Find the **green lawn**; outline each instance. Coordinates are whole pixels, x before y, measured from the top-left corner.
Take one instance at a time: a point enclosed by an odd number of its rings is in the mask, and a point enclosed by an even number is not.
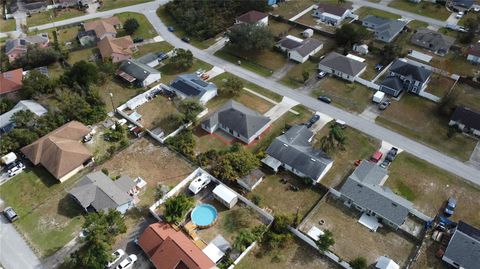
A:
[[[457,133],[451,138],[447,138],[448,126],[448,120],[438,116],[437,109],[437,104],[417,96],[410,94],[405,94],[400,101],[395,102],[376,119],[376,122],[391,129],[403,134],[420,142],[428,145],[451,156],[463,161],[468,160],[474,148],[477,141]]]
[[[478,214],[480,189],[476,186],[471,185],[465,182],[460,178],[449,173],[423,160],[417,158],[407,153],[401,153],[392,163],[389,168],[389,177],[385,184],[398,194],[413,202],[417,208],[426,214],[433,217],[442,209],[446,200],[452,196],[458,199],[457,207],[452,217],[454,221],[463,220],[468,220],[469,223],[475,226],[480,226],[480,214]]]
[[[171,65],[167,64],[163,66],[158,69],[161,73],[161,82],[169,84],[177,75],[184,73],[191,73],[196,71],[200,69],[206,70],[207,71],[214,67],[213,66],[209,64],[198,59],[194,58],[193,62],[193,66],[187,70],[180,71],[180,70],[173,69]]]
[[[445,20],[449,17],[451,13],[446,9],[444,5],[432,3],[427,1],[422,1],[419,3],[414,3],[407,0],[394,0],[387,6],[394,8],[400,9],[408,12],[415,13],[420,15],[429,17],[440,20]]]
[[[115,76],[111,78],[107,78],[105,84],[101,85],[94,85],[93,88],[98,91],[100,97],[105,104],[108,111],[112,111],[112,98],[115,107],[119,106],[140,93],[143,92],[143,89],[138,88],[128,85]],[[110,98],[110,93],[112,93],[114,97]]]
[[[0,187],[0,195],[7,205],[13,207],[16,211],[20,218],[15,224],[16,228],[24,235],[27,240],[40,256],[49,256],[59,249],[75,237],[79,231],[84,219],[82,215],[83,211],[68,195],[66,189],[70,187],[77,182],[80,177],[78,174],[67,181],[61,184],[54,178],[42,167],[37,167],[32,169],[28,169],[24,172],[15,177]]]
[[[83,60],[87,61],[91,61],[95,58],[93,56],[99,53],[98,49],[96,48],[85,48],[87,49],[76,50],[78,51],[69,52],[68,57],[68,63],[73,64],[76,62]]]
[[[238,64],[240,60],[241,62],[241,66],[246,69],[250,71],[254,72],[265,77],[271,76],[273,72],[273,71],[268,69],[264,67],[249,61],[246,61],[242,59],[227,52],[223,49],[218,51],[214,53],[214,55],[232,63]]]
[[[413,20],[408,23],[408,27],[412,29],[424,28],[428,27],[428,23],[422,22],[424,21]]]
[[[351,83],[347,81],[334,77],[326,77],[321,83],[319,88],[313,90],[310,94],[314,97],[321,95],[325,95],[329,96],[332,100],[332,104],[341,108],[354,112],[361,113],[367,106],[371,104],[371,98],[373,95],[373,91],[362,85],[357,83]]]
[[[130,12],[125,12],[123,13],[115,14],[120,20],[123,24],[126,20],[131,18],[136,19],[140,26],[139,27],[134,33],[132,36],[133,39],[141,37],[142,38],[147,39],[152,38],[158,35],[153,27],[144,15],[142,14]],[[123,30],[119,33],[119,36],[126,35]]]
[[[162,41],[162,42],[146,44],[144,45],[138,46],[138,51],[134,52],[134,57],[139,57],[144,55],[148,53],[151,53],[168,52],[175,48],[166,41]]]
[[[175,21],[166,11],[164,6],[160,6],[156,11],[157,15],[162,21],[166,26],[171,27],[170,26],[174,28],[174,33],[177,37],[181,38],[187,36],[185,32]],[[216,37],[205,40],[199,40],[193,37],[190,37],[190,43],[196,47],[200,48],[201,49],[205,49],[212,45],[216,42]]]
[[[5,32],[14,31],[16,28],[16,23],[15,19],[12,19],[6,20],[2,18],[1,20],[0,18],[0,32]]]
[[[303,79],[303,75],[304,71],[309,73],[309,78],[314,77],[316,76],[318,68],[318,64],[313,62],[309,60],[305,61],[307,62],[300,64],[296,64],[291,70],[290,68],[289,72],[279,81],[289,87],[293,88],[297,88],[303,86],[304,84]]]
[[[453,94],[457,96],[457,104],[460,105],[475,109],[475,110],[480,111],[480,91],[471,86],[464,84],[459,83],[455,87],[453,91]]]
[[[102,11],[128,6],[149,2],[151,0],[103,0],[102,3],[103,3],[101,7],[97,10]]]
[[[391,13],[377,9],[369,7],[362,7],[357,10],[354,12],[358,15],[360,20],[368,15],[373,15],[381,17],[393,19],[397,19],[401,18],[401,16],[396,14]]]
[[[85,12],[75,9],[69,8],[65,8],[67,9],[60,9],[62,10],[56,9],[47,11],[39,13],[35,13],[33,14],[29,17],[27,17],[27,23],[29,27],[35,26],[37,25],[41,25],[57,21],[59,21],[71,18],[80,16],[85,15]]]

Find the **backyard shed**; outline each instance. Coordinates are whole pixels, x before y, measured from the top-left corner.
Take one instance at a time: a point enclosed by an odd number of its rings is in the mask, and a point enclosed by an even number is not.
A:
[[[380,256],[382,257],[379,257],[375,266],[375,268],[382,269],[398,269],[401,267],[397,264],[391,259],[385,256]]]
[[[220,250],[212,241],[211,243],[206,246],[202,251],[209,257],[212,262],[216,263],[221,260],[225,253]]]
[[[244,188],[249,191],[251,191],[260,184],[263,180],[265,176],[265,174],[259,169],[255,169],[248,175],[241,178],[237,180],[237,183]]]
[[[307,38],[312,37],[314,33],[313,29],[307,29],[302,32],[302,36]]]
[[[7,154],[2,157],[1,158],[2,163],[6,165],[7,165],[15,161],[17,158],[15,154],[16,153],[11,152]]]
[[[221,203],[230,209],[237,203],[238,199],[237,194],[221,183],[220,185],[216,186],[213,192],[214,197]]]

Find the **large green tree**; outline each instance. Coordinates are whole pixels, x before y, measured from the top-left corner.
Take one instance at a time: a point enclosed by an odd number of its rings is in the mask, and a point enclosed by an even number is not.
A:
[[[170,147],[179,152],[192,159],[194,159],[194,154],[195,142],[192,131],[189,129],[185,129],[180,132],[174,137],[171,137],[166,140],[166,145],[170,146]]]
[[[352,269],[366,269],[367,267],[367,260],[363,257],[358,257],[353,260],[349,262],[350,265]]]
[[[323,235],[320,235],[318,240],[316,242],[317,246],[321,252],[324,252],[328,250],[331,246],[335,244],[335,240],[333,239],[333,235],[331,231],[327,229],[328,230],[325,230]]]
[[[50,78],[44,74],[36,70],[30,70],[28,75],[24,76],[23,81],[23,87],[21,93],[23,98],[28,99],[34,96],[53,93],[54,90],[57,85],[56,81]]]
[[[140,26],[140,25],[136,19],[134,18],[128,18],[124,23],[123,27],[125,31],[128,35],[132,35]]]
[[[69,69],[62,75],[62,80],[66,85],[73,86],[76,84],[83,88],[87,88],[98,81],[99,75],[99,71],[96,65],[87,62],[83,60],[78,62],[77,62]]]
[[[341,26],[343,27],[337,29],[335,33],[335,39],[337,43],[339,46],[343,46],[349,49],[356,43],[359,43],[367,38],[368,38],[369,34],[365,27],[357,25],[351,24],[345,24]]]
[[[177,72],[187,70],[193,66],[193,55],[191,51],[189,50],[185,50],[180,48],[176,48],[174,51],[173,55],[169,60],[169,64],[172,68],[176,69]]]
[[[179,110],[184,116],[184,120],[187,122],[195,122],[197,119],[198,114],[204,110],[205,109],[198,101],[190,99],[185,99],[180,102],[179,106]]]
[[[330,129],[328,135],[322,137],[320,141],[322,150],[329,154],[330,154],[334,152],[339,149],[344,150],[347,138],[346,137],[344,133],[342,128],[336,124],[332,124],[331,126],[330,124]]]
[[[62,55],[57,51],[52,48],[40,48],[36,46],[30,46],[26,54],[12,62],[11,65],[12,68],[19,68],[21,67],[27,70],[43,66],[47,66],[51,64],[56,62],[62,58]]]
[[[244,88],[244,84],[242,80],[237,77],[233,76],[229,76],[231,77],[226,78],[222,85],[221,85],[219,89],[219,93],[220,95],[231,96],[236,96],[240,95],[241,90]]]
[[[236,180],[237,178],[245,176],[260,165],[260,163],[256,156],[249,151],[242,149],[238,151],[234,152],[229,152],[220,157],[217,163],[212,172],[214,176],[222,179],[231,180]]]
[[[163,214],[167,222],[174,223],[178,223],[184,218],[186,213],[194,206],[194,201],[192,197],[189,197],[183,194],[169,198],[164,204],[165,209]]]
[[[262,24],[247,23],[244,23],[233,26],[227,34],[230,43],[232,47],[238,50],[250,52],[257,52],[266,49],[272,48],[274,44],[274,35],[270,28]]]

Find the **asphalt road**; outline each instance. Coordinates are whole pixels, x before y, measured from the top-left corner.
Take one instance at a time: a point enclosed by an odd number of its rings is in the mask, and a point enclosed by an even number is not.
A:
[[[1,214],[0,217],[0,260],[5,269],[38,269],[42,268],[40,261],[27,244],[21,236],[16,230],[14,226]]]

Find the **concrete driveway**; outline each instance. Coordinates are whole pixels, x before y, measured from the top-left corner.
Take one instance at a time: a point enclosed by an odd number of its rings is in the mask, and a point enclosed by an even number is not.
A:
[[[270,118],[270,124],[271,124],[279,118],[285,113],[298,104],[296,101],[287,97],[283,97],[282,101],[273,107],[264,114],[265,116]]]
[[[27,244],[22,237],[16,230],[14,226],[1,214],[0,217],[0,261],[5,269],[38,269],[43,268],[37,256],[33,252]]]

